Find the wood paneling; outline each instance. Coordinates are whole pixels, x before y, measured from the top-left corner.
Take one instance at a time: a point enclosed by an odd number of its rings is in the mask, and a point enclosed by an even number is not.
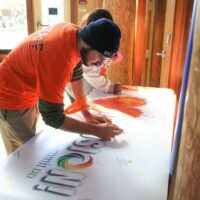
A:
[[[161,71],[160,74],[160,87],[168,87],[169,81],[170,67],[172,43],[171,41],[173,30],[173,25],[174,21],[175,11],[176,0],[169,0],[171,1],[166,1],[166,8],[165,21],[165,25],[163,39],[163,44],[162,51],[166,52],[164,57],[162,57]]]
[[[133,84],[136,85],[141,85],[142,81],[142,72],[144,75],[145,71],[142,69],[144,69],[146,64],[146,59],[145,55],[146,51],[146,45],[147,41],[146,34],[146,22],[147,0],[139,0],[141,1],[137,1],[137,6],[135,22],[135,41],[134,48],[133,67],[132,65],[133,71]]]
[[[103,0],[96,0],[96,7],[98,8],[102,8],[103,6]]]
[[[96,0],[90,0],[85,2],[87,3],[85,4],[77,4],[78,14],[77,19],[78,17],[78,22],[76,23],[81,24],[82,17],[90,12],[96,8]]]
[[[26,4],[27,16],[28,30],[28,34],[30,34],[34,32],[34,19],[33,8],[33,4],[32,0],[26,0]]]
[[[77,24],[78,22],[78,10],[77,6],[78,4],[78,0],[72,0],[70,1],[71,7],[71,23]]]
[[[148,0],[154,3],[152,13],[148,16],[149,11],[147,5],[147,0],[142,0],[138,1],[134,0],[131,1],[127,0],[122,1],[118,0],[96,0],[96,7],[102,6],[108,9],[112,14],[115,22],[120,26],[122,33],[121,45],[120,50],[124,57],[123,61],[119,64],[115,64],[108,69],[107,76],[114,82],[119,82],[122,84],[144,85],[158,87],[160,86],[161,77],[165,77],[162,79],[167,83],[169,77],[169,87],[175,90],[177,95],[179,95],[185,56],[185,53],[187,45],[188,32],[190,23],[191,12],[193,3],[193,0],[189,1],[185,0],[175,0],[176,4],[174,26],[172,45],[172,50],[168,68],[169,74],[161,73],[166,69],[161,70],[162,57],[156,56],[156,52],[163,51],[163,42],[165,18],[166,5],[167,0]],[[73,18],[73,22],[77,24],[77,0],[71,0]],[[147,63],[146,54],[146,49],[149,47],[148,38],[150,34],[152,44],[151,46],[153,53],[152,51],[150,59]],[[168,19],[172,13],[171,13],[166,16]],[[151,23],[152,28],[146,23]],[[155,18],[152,20],[148,18],[148,17]]]
[[[174,193],[170,197],[171,200],[200,200],[200,4],[198,1],[198,11],[195,30],[194,35],[193,49],[191,63],[190,68],[189,83],[187,93],[187,101],[186,101],[184,117],[183,122],[179,155],[176,174],[174,178],[175,179],[174,184],[174,189]]]
[[[141,84],[145,86],[150,86],[150,75],[152,63],[152,58],[153,54],[151,53],[153,48],[153,41],[152,43],[154,36],[154,25],[155,7],[155,1],[157,0],[149,0],[148,3],[147,7],[152,9],[148,9],[147,11],[146,18],[146,36],[147,34],[146,41],[146,59],[144,68],[142,72],[142,80]]]
[[[173,89],[176,93],[178,97],[179,96],[181,84],[184,65],[187,46],[188,36],[191,18],[193,5],[194,0],[189,0],[191,1],[185,0],[177,0],[176,3],[175,14],[174,27],[173,36],[173,40],[171,56],[170,74],[169,77],[169,87]]]
[[[163,48],[164,29],[165,20],[166,4],[166,0],[157,0],[159,1],[155,1],[155,8],[154,25],[153,50],[152,54],[153,54],[151,67],[150,78],[150,86],[157,87],[159,87],[160,84],[161,68],[162,61],[162,57],[156,55],[157,52],[162,52]]]
[[[122,53],[124,58],[122,62],[120,64],[116,64],[110,67],[108,70],[107,76],[114,82],[119,82],[122,84],[131,84],[133,80],[133,70],[132,65],[134,53],[134,37],[135,23],[134,25],[135,15],[136,4],[135,0],[132,1],[128,0],[104,0],[104,4],[105,8],[109,10],[112,13],[114,20],[119,26],[121,30],[122,34],[120,49]]]

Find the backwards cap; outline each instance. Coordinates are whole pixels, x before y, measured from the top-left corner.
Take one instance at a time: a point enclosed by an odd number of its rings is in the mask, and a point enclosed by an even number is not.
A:
[[[109,20],[105,18],[101,18],[101,19],[94,21],[80,29],[79,33],[84,42],[88,45],[101,53],[106,57],[111,57],[116,53],[117,53],[120,44],[121,32],[118,26],[110,20]]]

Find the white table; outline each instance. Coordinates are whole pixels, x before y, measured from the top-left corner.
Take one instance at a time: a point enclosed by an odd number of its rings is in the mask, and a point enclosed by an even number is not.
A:
[[[0,199],[3,200],[109,200],[166,200],[167,196],[169,167],[175,107],[175,96],[172,90],[166,89],[162,89],[138,87],[136,91],[123,91],[122,96],[126,95],[134,97],[145,98],[147,103],[139,108],[144,113],[139,117],[132,117],[119,111],[106,108],[101,108],[103,113],[109,113],[114,123],[123,128],[125,133],[117,137],[113,140],[104,142],[97,139],[91,139],[83,138],[76,134],[65,132],[48,127],[41,133],[30,140],[15,152],[8,157],[0,169]],[[91,99],[106,97],[106,95],[95,91],[90,94]]]

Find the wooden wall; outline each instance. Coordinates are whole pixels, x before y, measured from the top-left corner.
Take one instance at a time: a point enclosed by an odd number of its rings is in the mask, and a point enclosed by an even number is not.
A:
[[[26,0],[26,4],[27,6],[26,8],[27,12],[27,16],[28,30],[28,34],[30,34],[34,32],[34,19],[33,8],[33,4],[32,0]]]
[[[190,25],[191,14],[194,0],[176,0],[176,4],[172,38],[172,46],[171,55],[168,68],[169,68],[169,74],[161,74],[161,58],[156,56],[152,57],[150,67],[146,58],[146,49],[148,45],[148,39],[149,35],[148,30],[148,21],[147,14],[148,10],[147,6],[148,4],[147,0],[142,0],[138,1],[134,0],[130,1],[126,0],[125,1],[115,0],[103,0],[103,6],[111,11],[117,24],[119,25],[122,30],[122,35],[121,50],[124,56],[124,61],[116,66],[111,67],[107,74],[110,79],[115,82],[119,81],[120,83],[158,87],[160,86],[160,80],[161,76],[166,80],[168,80],[166,86],[173,89],[179,97],[179,95],[186,52],[187,46],[188,32]],[[154,28],[153,46],[152,53],[154,56],[158,50],[162,50],[162,41],[164,32],[165,12],[165,5],[166,1],[155,1],[154,14],[155,19],[153,24]]]
[[[85,2],[87,3],[85,4],[78,3],[80,2],[78,0],[77,5],[77,11],[78,9],[77,20],[78,20],[77,23],[78,24],[82,23],[81,22],[82,17],[88,13],[92,10],[94,10],[96,7],[96,0],[90,0]]]
[[[122,53],[124,58],[122,62],[119,64],[114,64],[116,65],[110,67],[107,74],[107,75],[111,81],[115,82],[119,82],[122,84],[131,84],[133,79],[133,68],[132,66],[133,62],[134,50],[134,46],[135,18],[136,2],[135,0],[129,1],[131,0],[104,0],[103,4],[105,8],[109,10],[112,14],[115,22],[120,26],[122,34],[121,45],[120,50]]]
[[[103,0],[96,0],[96,7],[98,8],[102,8],[103,6]]]
[[[169,80],[169,87],[173,89],[176,93],[178,97],[179,95],[181,84],[184,65],[187,46],[187,42],[188,38],[190,24],[192,12],[193,4],[194,0],[189,0],[191,1],[185,0],[176,0],[175,17],[174,24],[173,39],[171,57],[170,71]]]
[[[145,0],[141,0],[143,1],[137,1],[137,8],[135,18],[135,36],[134,34],[135,39],[134,50],[132,53],[134,54],[133,57],[133,61],[132,65],[133,71],[133,78],[132,76],[133,84],[136,85],[141,85],[142,83],[142,75],[146,73],[145,70],[146,72],[146,43],[147,39],[146,34],[147,34],[146,29],[146,21],[147,7],[146,9],[147,1]]]
[[[179,154],[176,174],[174,178],[174,183],[171,187],[172,195],[170,196],[170,200],[200,200],[200,3],[198,0],[198,9],[194,34],[193,50],[192,55],[190,68],[189,83],[187,91],[187,99],[186,103],[182,129],[182,133]]]
[[[78,5],[77,7],[78,3],[78,0],[70,0],[71,12],[71,22],[75,24],[79,23],[78,22]]]
[[[150,68],[149,86],[154,87],[159,87],[160,85],[161,72],[162,62],[162,57],[156,55],[157,52],[161,52],[163,49],[163,42],[164,36],[165,22],[166,2],[167,4],[166,0],[156,0],[154,10],[155,8],[154,14],[155,12],[154,19],[154,32],[152,40],[153,40],[152,58],[151,69]]]

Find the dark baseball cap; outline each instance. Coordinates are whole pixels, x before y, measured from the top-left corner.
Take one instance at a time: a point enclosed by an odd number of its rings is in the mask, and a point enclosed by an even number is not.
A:
[[[120,45],[121,32],[118,26],[113,22],[112,21],[105,18],[101,18],[101,19],[94,21],[80,29],[79,33],[83,41],[88,45],[101,53],[106,57],[111,57],[117,53]]]

